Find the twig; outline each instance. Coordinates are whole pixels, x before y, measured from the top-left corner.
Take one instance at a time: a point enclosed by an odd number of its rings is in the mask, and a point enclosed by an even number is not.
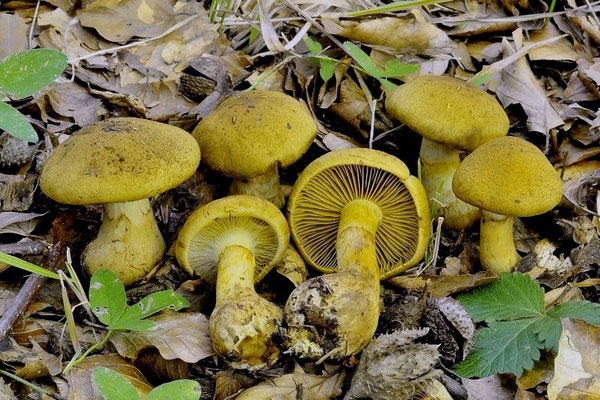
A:
[[[47,277],[36,274],[31,274],[28,278],[7,310],[0,320],[0,342],[6,338],[16,322],[25,312],[33,302],[37,296],[39,290]]]
[[[12,255],[18,254],[19,255],[38,255],[43,253],[47,246],[43,243],[35,241],[29,242],[20,242],[8,244],[0,244],[0,252]]]
[[[28,44],[30,50],[32,48],[33,34],[36,23],[40,5],[41,1],[42,0],[38,0],[35,9],[32,21],[28,38]]]
[[[373,149],[374,135],[375,116],[377,101],[375,98],[371,104],[371,120],[369,138],[369,149]]]

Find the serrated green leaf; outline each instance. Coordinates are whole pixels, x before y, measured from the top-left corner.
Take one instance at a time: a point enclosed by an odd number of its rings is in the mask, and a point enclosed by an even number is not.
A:
[[[17,138],[34,143],[38,141],[38,136],[30,122],[26,118],[26,117],[17,110],[6,103],[0,101],[0,129],[8,133]]]
[[[320,75],[324,82],[326,82],[334,76],[336,67],[336,62],[333,60],[325,59],[321,59],[319,60],[320,64],[320,69],[319,71]]]
[[[91,279],[89,293],[90,306],[93,312],[100,321],[109,326],[117,322],[124,312],[127,306],[127,301],[124,286],[115,273],[107,269],[100,269],[94,273]]]
[[[384,63],[385,73],[381,76],[390,78],[404,76],[417,72],[419,69],[419,64],[404,64],[400,63],[397,59],[394,58],[389,60]]]
[[[20,52],[7,57],[0,63],[0,91],[6,92],[18,98],[30,96],[53,82],[65,69],[67,64],[67,56],[59,51],[48,49],[35,49]]]
[[[118,320],[109,326],[112,329],[127,329],[135,331],[144,331],[152,328],[155,325],[149,321],[142,321],[146,318],[158,312],[168,308],[176,311],[189,306],[189,302],[183,297],[172,290],[165,290],[148,295],[137,303],[127,308]]]
[[[201,388],[198,382],[191,380],[177,380],[159,386],[153,390],[147,395],[145,400],[198,400],[201,395]]]
[[[594,303],[587,301],[570,301],[551,309],[547,313],[549,317],[559,320],[562,318],[570,318],[579,319],[584,321],[591,325],[600,326],[600,304]]]
[[[459,301],[467,311],[475,322],[485,321],[487,322],[529,317],[544,316],[544,291],[537,281],[533,280],[527,275],[516,272],[514,273],[502,273],[498,280],[484,287],[477,289],[472,293],[458,296]]]
[[[131,400],[135,400],[139,399],[139,395],[134,385],[128,381],[125,377],[113,370],[102,367],[98,367],[94,369],[93,374],[95,384],[105,400],[121,400],[126,399]]]
[[[543,344],[546,349],[551,351],[558,352],[558,342],[560,337],[561,331],[561,327],[560,320],[553,319],[547,316],[545,316],[538,319],[534,325],[533,328],[538,337]]]
[[[524,370],[532,369],[535,360],[539,360],[543,346],[533,329],[534,324],[541,318],[527,318],[513,321],[491,322],[487,328],[480,329],[476,333],[475,349],[470,353],[466,359],[455,365],[455,371],[463,377],[484,377],[499,373],[512,373],[520,377]]]
[[[307,36],[304,40],[305,43],[309,49],[310,52],[314,54],[319,54],[323,49],[322,45],[320,43],[313,40],[309,37]]]

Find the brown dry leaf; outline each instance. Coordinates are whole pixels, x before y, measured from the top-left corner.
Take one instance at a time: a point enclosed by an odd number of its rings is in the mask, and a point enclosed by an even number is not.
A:
[[[565,102],[572,103],[597,100],[599,96],[588,89],[581,80],[578,71],[572,73],[568,82],[567,86],[564,91],[562,96]]]
[[[482,379],[463,379],[462,381],[464,386],[467,390],[469,400],[514,400],[515,396],[516,390],[506,383],[500,375],[496,374]]]
[[[559,153],[565,157],[565,165],[568,166],[574,164],[592,157],[600,153],[600,147],[592,147],[584,148],[573,145],[571,141],[566,137],[561,143],[559,147]]]
[[[450,54],[455,50],[456,45],[445,32],[425,20],[420,11],[415,11],[404,16],[394,17],[383,17],[361,21],[336,21],[329,19],[322,19],[327,32],[370,45],[388,47],[405,54],[423,54],[435,56],[442,54]]]
[[[170,0],[98,0],[76,13],[83,26],[96,29],[101,36],[112,42],[124,43],[134,37],[145,38],[157,36],[176,23],[174,1]]]
[[[600,59],[594,59],[595,63],[591,63],[586,60],[580,60],[579,65],[579,71],[578,76],[584,86],[597,97],[600,97]]]
[[[542,383],[548,383],[551,379],[553,375],[554,358],[547,354],[540,360],[534,362],[534,367],[530,370],[526,370],[517,380],[518,387],[524,390],[533,388]]]
[[[224,371],[220,371],[215,374],[216,379],[214,396],[213,400],[227,400],[233,398],[236,394],[249,387],[254,383],[254,380],[244,374],[238,373],[231,369],[228,369]]]
[[[138,369],[117,355],[113,354],[111,355],[101,355],[89,356],[70,370],[66,378],[69,384],[69,393],[68,400],[103,400],[104,398],[97,389],[93,377],[93,370],[98,367],[108,368],[120,374],[136,387],[138,393],[142,398],[150,392],[153,388]]]
[[[559,350],[554,362],[554,375],[548,386],[548,400],[587,399],[600,399],[600,328],[585,323],[579,320],[561,319],[562,333],[559,342]]]
[[[347,77],[340,85],[339,94],[337,102],[330,105],[329,109],[344,121],[358,130],[360,130],[363,123],[366,126],[370,125],[371,119],[371,109],[364,93],[355,81]]]
[[[437,349],[438,345],[421,344],[413,343],[417,339],[424,336],[428,333],[428,329],[417,329],[415,330],[395,331],[394,333],[382,335],[372,340],[363,352],[345,400],[359,399],[367,397],[374,400],[411,400],[415,394],[426,391],[432,380],[442,374],[434,368],[440,356]]]
[[[488,19],[502,19],[508,16],[498,1],[471,1],[469,2],[455,2],[455,5],[459,12],[456,17],[449,17],[441,18],[435,21],[447,26],[451,26],[455,27],[448,34],[462,36],[472,36],[484,33],[489,33],[507,31],[512,31],[517,28],[516,22],[508,20],[501,22],[491,22],[485,20]]]
[[[214,354],[209,335],[208,320],[202,313],[167,313],[148,319],[155,324],[155,328],[146,332],[115,332],[109,340],[115,347],[120,355],[127,358],[135,359],[141,350],[151,347],[158,349],[162,357],[168,360],[178,358],[189,363],[195,363]]]
[[[33,345],[31,349],[21,346],[11,337],[9,343],[9,348],[0,352],[0,360],[7,364],[11,365],[14,370],[16,375],[24,379],[33,379],[44,376],[59,374],[62,370],[62,366],[59,358],[45,351],[40,345],[33,341],[30,343]]]
[[[37,181],[37,175],[33,174],[21,175],[9,175],[0,173],[0,211],[27,211],[32,203]]]
[[[489,271],[481,271],[475,274],[451,275],[444,276],[430,275],[423,275],[416,277],[398,276],[385,281],[395,286],[404,288],[408,290],[424,290],[427,285],[431,296],[438,297],[443,297],[488,284],[497,279],[496,275]]]
[[[169,360],[165,360],[157,350],[147,350],[134,361],[134,365],[146,376],[153,381],[159,381],[163,382],[181,379],[187,379],[189,376],[190,364],[187,363],[179,359]]]
[[[272,380],[266,381],[243,392],[235,400],[294,400],[301,398],[316,400],[325,400],[337,398],[342,393],[341,389],[345,376],[345,370],[325,375],[316,375],[306,374],[297,363],[293,373],[281,376]]]
[[[566,302],[571,301],[580,301],[585,300],[580,289],[576,287],[568,286],[564,286],[549,291],[545,293],[545,299],[544,301],[546,309],[557,306]]]
[[[0,234],[7,233],[16,234],[22,236],[27,236],[34,230],[37,223],[37,218],[46,214],[30,213],[4,212],[0,212]]]
[[[550,44],[532,49],[529,53],[529,58],[533,61],[541,60],[564,61],[569,61],[576,62],[581,57],[572,44],[567,38],[563,38]],[[547,23],[543,29],[536,30],[530,37],[530,40],[525,42],[525,44],[537,43],[555,37],[562,35],[562,32],[558,30],[553,23]]]
[[[6,57],[19,51],[26,50],[28,45],[27,38],[28,28],[23,18],[16,14],[0,13],[0,43],[3,43],[0,47],[0,61]]]
[[[10,387],[10,385],[6,383],[2,377],[0,377],[0,398],[4,400],[18,400],[14,393]]]
[[[560,258],[554,255],[554,253],[558,248],[547,239],[543,239],[537,243],[534,249],[536,256],[536,266],[546,269],[547,273],[563,276],[573,272],[573,264],[569,256],[565,258],[561,253]]]
[[[41,288],[35,301],[27,310],[25,316],[27,316],[47,308],[52,308],[56,310],[62,310],[63,306],[60,290],[60,285],[57,280],[47,280]],[[9,282],[0,280],[0,315],[3,315],[21,288],[21,283]]]
[[[526,58],[522,57],[515,62],[505,67],[500,74],[496,74],[489,83],[490,89],[495,92],[502,104],[505,108],[512,104],[519,104],[523,109],[527,115],[527,127],[529,131],[542,133],[548,137],[550,129],[563,125],[563,121],[548,99],[544,90],[531,70]],[[516,51],[505,38],[503,43],[504,59],[516,53]],[[512,34],[517,42],[522,39],[522,31],[518,30]]]
[[[49,339],[49,337],[41,325],[31,318],[28,318],[15,325],[11,333],[11,335],[20,346],[31,348],[32,344],[30,338],[37,343],[43,348],[45,349]]]
[[[475,59],[480,62],[484,62],[488,64],[491,64],[501,59],[502,55],[502,43],[498,42],[480,41],[475,41],[467,43],[467,48],[471,56]]]
[[[46,89],[36,94],[34,97],[42,111],[42,119],[47,122],[49,108],[57,114],[64,117],[72,118],[76,124],[82,127],[86,126],[99,120],[100,117],[108,113],[103,105],[101,100],[91,95],[89,90],[73,82],[68,82],[64,83],[54,83]]]
[[[580,27],[584,32],[588,34],[591,39],[598,45],[600,45],[600,29],[591,13],[581,10],[573,11],[575,10],[567,10],[567,16],[569,20],[570,20]]]

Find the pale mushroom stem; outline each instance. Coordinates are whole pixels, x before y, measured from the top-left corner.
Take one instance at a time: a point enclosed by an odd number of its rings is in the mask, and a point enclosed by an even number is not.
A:
[[[246,179],[235,179],[232,183],[229,190],[229,195],[239,195],[243,194],[250,195],[269,201],[274,204],[279,208],[282,208],[285,202],[283,192],[281,189],[277,166],[275,163],[265,174]]]
[[[480,229],[480,258],[483,268],[498,274],[511,271],[521,258],[515,249],[513,237],[513,217],[496,214],[488,211],[482,210],[482,215]]]
[[[462,230],[467,228],[480,218],[480,214],[479,209],[458,199],[455,195],[452,189],[452,181],[455,173],[460,164],[460,152],[450,147],[423,138],[420,153],[420,160],[422,167],[421,173],[422,183],[427,193],[429,199],[435,198],[438,203],[436,212],[434,217],[444,216],[444,223],[448,228],[456,230]]]
[[[240,293],[246,291],[255,292],[254,285],[254,277],[255,261],[253,253],[245,247],[237,245],[230,245],[225,248],[220,255],[217,267],[216,298],[216,305],[218,306],[229,299],[234,298]]]
[[[278,330],[283,320],[283,312],[276,306],[257,294],[254,287],[255,261],[254,254],[248,248],[238,245],[229,245],[222,251],[217,265],[216,300],[216,305],[210,317],[209,332],[215,352],[229,361],[232,367],[240,369],[256,370],[273,364],[278,358],[280,350],[273,340],[273,336]]]
[[[144,199],[136,201],[104,204],[104,217],[97,236],[87,247],[84,252],[83,261],[89,273],[93,274],[96,270],[107,268],[113,271],[126,286],[135,283],[151,271],[162,257],[166,249],[164,240],[157,225],[149,199]]]

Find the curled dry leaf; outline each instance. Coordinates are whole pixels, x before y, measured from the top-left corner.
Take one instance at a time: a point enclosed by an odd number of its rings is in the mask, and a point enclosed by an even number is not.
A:
[[[335,21],[331,19],[323,19],[323,24],[329,32],[349,39],[371,45],[387,47],[403,53],[412,54],[425,54],[435,56],[442,54],[449,54],[456,48],[456,44],[451,40],[445,32],[425,20],[420,11],[415,11],[406,15],[397,17],[383,17],[361,21]]]
[[[425,392],[433,379],[442,373],[433,369],[439,358],[438,345],[416,344],[415,340],[427,334],[428,329],[413,330],[397,331],[391,334],[382,335],[372,340],[363,352],[348,392],[344,399],[349,400],[367,397],[374,400],[411,400],[415,394]]]
[[[27,318],[16,324],[13,329],[11,335],[20,346],[31,348],[32,344],[29,339],[31,339],[45,349],[49,339],[49,337],[41,325],[31,318]]]
[[[567,38],[563,37],[557,41],[550,44],[532,49],[529,53],[529,58],[533,61],[541,60],[562,61],[567,61],[576,62],[581,57],[572,44]],[[559,36],[562,34],[553,23],[547,23],[543,28],[535,31],[530,37],[530,40],[526,44],[541,42],[548,39]]]
[[[33,379],[44,376],[59,374],[62,370],[62,366],[59,358],[47,352],[38,344],[32,341],[32,349],[20,346],[11,336],[9,346],[6,350],[0,352],[0,360],[12,366],[16,375],[24,379]]]
[[[585,323],[579,320],[562,319],[562,332],[559,344],[559,350],[554,362],[554,375],[548,386],[548,400],[587,399],[593,399],[600,398],[600,328]]]
[[[133,384],[141,397],[145,397],[153,388],[138,369],[117,355],[113,354],[111,355],[101,355],[89,356],[70,370],[66,377],[69,385],[69,393],[68,400],[103,400],[104,398],[99,391],[94,383],[93,372],[95,368],[99,367],[108,368],[120,374]]]
[[[224,371],[220,371],[215,374],[216,381],[215,386],[215,392],[213,400],[226,400],[231,398],[245,389],[249,387],[254,383],[253,379],[243,374],[237,373],[232,368]]]
[[[9,175],[0,173],[0,211],[27,211],[33,202],[33,197],[37,182],[37,175],[33,174],[21,175]]]
[[[189,375],[190,364],[187,363],[179,359],[167,360],[164,359],[157,350],[152,349],[143,352],[134,362],[134,365],[147,376],[150,380],[164,382],[181,379],[187,379]]]
[[[392,285],[410,290],[423,290],[429,284],[428,289],[432,296],[437,297],[443,297],[488,284],[498,279],[491,271],[481,271],[475,274],[449,275],[437,276],[439,275],[422,275],[417,277],[399,276],[390,279],[386,281]]]
[[[18,400],[14,393],[10,387],[10,385],[5,382],[3,378],[0,377],[0,398],[4,399],[5,400]]]
[[[120,355],[127,358],[135,359],[141,350],[151,347],[155,347],[166,360],[171,360],[177,358],[189,363],[195,363],[213,354],[212,346],[209,335],[208,320],[202,313],[167,313],[147,319],[155,324],[154,328],[145,332],[130,332],[120,331],[114,332],[109,340],[115,347]]]
[[[284,375],[274,379],[263,382],[256,386],[244,391],[236,400],[294,400],[301,398],[316,400],[323,400],[334,399],[341,395],[341,389],[343,381],[345,377],[345,371],[336,372],[331,374],[319,375],[306,374],[297,363],[293,373]]]

